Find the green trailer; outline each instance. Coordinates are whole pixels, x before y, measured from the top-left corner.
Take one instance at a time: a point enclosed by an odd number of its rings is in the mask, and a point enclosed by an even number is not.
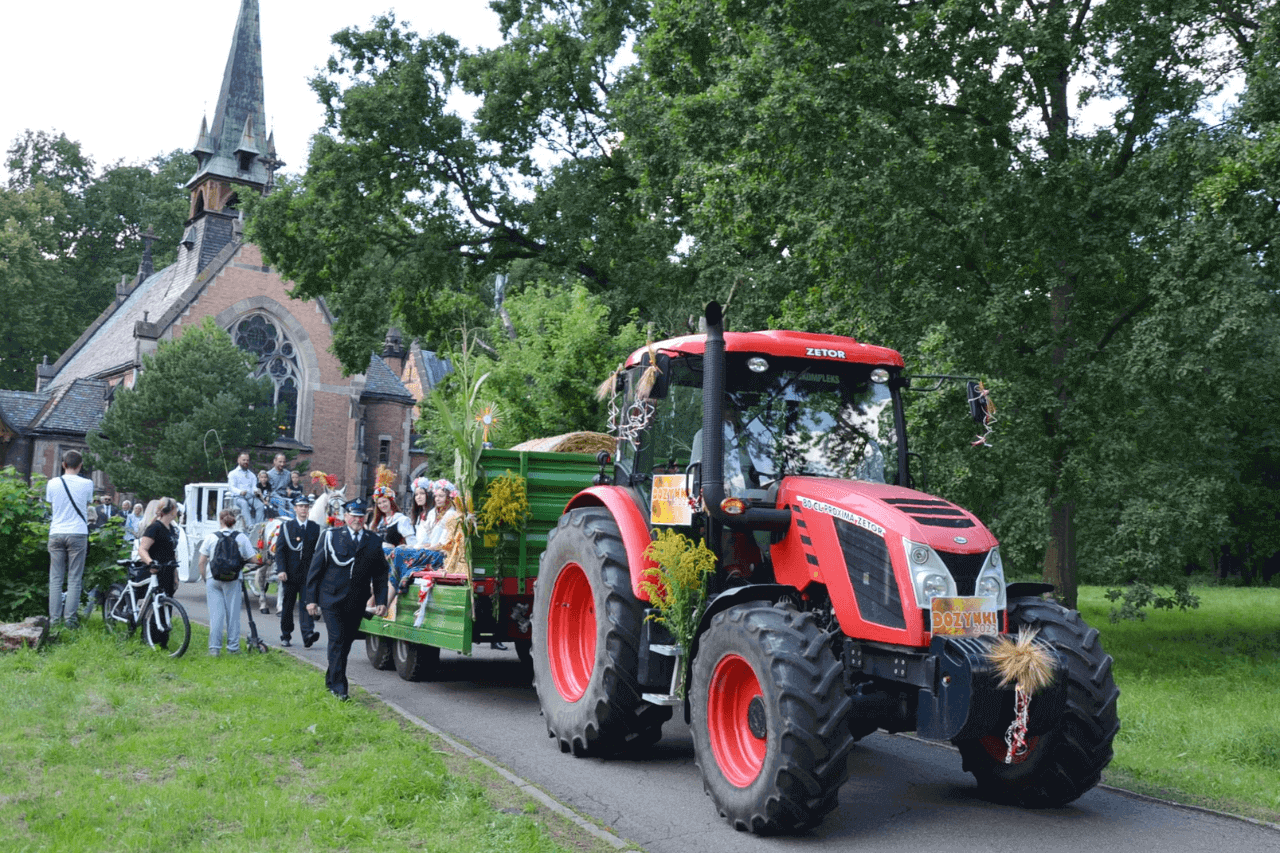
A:
[[[482,452],[475,502],[481,506],[488,484],[508,471],[525,478],[531,515],[523,533],[478,533],[471,538],[471,581],[451,583],[437,580],[421,603],[422,585],[416,584],[397,600],[395,611],[385,618],[371,617],[361,623],[370,662],[378,669],[395,669],[402,678],[413,681],[430,679],[443,648],[469,655],[474,643],[509,643],[524,662],[530,661],[530,636],[534,581],[550,530],[554,528],[568,501],[591,483],[601,469],[594,454],[543,452],[487,449]],[[499,534],[506,538],[506,559],[499,578],[495,557]]]

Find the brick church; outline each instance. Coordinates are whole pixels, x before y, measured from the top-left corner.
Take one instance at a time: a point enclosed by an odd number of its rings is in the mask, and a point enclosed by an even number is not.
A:
[[[272,379],[276,399],[288,412],[285,432],[263,455],[275,448],[294,450],[313,469],[335,474],[351,496],[370,492],[379,462],[397,473],[396,491],[402,494],[427,462],[413,447],[415,404],[449,372],[449,364],[413,343],[406,347],[392,328],[381,351],[372,353],[365,373],[346,377],[331,350],[333,316],[322,300],[291,300],[289,284],[264,263],[258,247],[243,240],[240,201],[245,194],[269,192],[278,167],[273,133],[266,133],[258,0],[242,0],[213,121],[202,119],[195,149],[198,167],[186,186],[190,193],[189,216],[174,264],[156,272],[152,267],[149,240],[136,278],[119,284],[115,300],[55,363],[40,365],[35,392],[0,391],[0,431],[4,461],[25,474],[58,475],[62,450],[86,447],[85,436],[97,427],[116,388],[133,386],[145,355],[210,316],[238,345],[258,358],[258,373]],[[94,483],[101,491],[112,489],[97,472]],[[227,468],[233,465],[235,448],[225,448]]]

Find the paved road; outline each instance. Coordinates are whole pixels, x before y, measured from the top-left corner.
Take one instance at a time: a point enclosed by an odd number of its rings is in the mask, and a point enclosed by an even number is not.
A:
[[[840,807],[812,832],[802,837],[760,838],[736,832],[718,818],[701,788],[687,726],[679,720],[666,724],[663,739],[643,756],[621,760],[577,759],[561,754],[546,735],[535,694],[513,654],[481,649],[471,659],[445,651],[440,681],[421,684],[404,683],[393,673],[373,670],[358,643],[352,652],[349,674],[353,683],[414,713],[629,840],[654,853],[738,853],[742,851],[875,851],[879,853],[995,853],[999,851],[1069,851],[1073,853],[1238,853],[1280,852],[1280,829],[1095,790],[1065,809],[1031,811],[991,804],[976,797],[971,777],[961,772],[959,755],[945,748],[908,738],[876,734],[860,742],[852,753],[850,779],[841,790]],[[195,620],[207,624],[202,586],[182,584],[178,594]],[[278,617],[255,615],[262,635],[274,646],[278,641]],[[324,640],[308,651],[296,645],[292,653],[323,668]],[[317,691],[322,689],[322,674],[317,673]]]

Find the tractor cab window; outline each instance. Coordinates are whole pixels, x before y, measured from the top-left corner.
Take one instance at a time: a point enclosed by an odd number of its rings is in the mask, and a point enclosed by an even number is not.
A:
[[[624,408],[616,415],[620,465],[630,474],[632,483],[649,499],[653,474],[683,474],[691,459],[695,438],[702,421],[702,360],[700,356],[682,356],[666,361],[666,374],[653,384],[647,395],[641,392],[646,366],[631,367],[625,374]]]
[[[765,488],[787,475],[817,476],[885,483],[886,461],[896,458],[890,388],[870,381],[870,365],[769,358],[767,369],[758,372],[747,368],[747,356],[729,355],[726,367],[726,485],[739,492]],[[735,477],[729,463],[735,455],[742,475]]]

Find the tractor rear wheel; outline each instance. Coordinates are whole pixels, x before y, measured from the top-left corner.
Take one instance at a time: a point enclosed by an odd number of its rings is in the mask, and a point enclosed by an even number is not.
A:
[[[1005,764],[1006,746],[1002,738],[991,736],[958,742],[965,770],[973,774],[983,795],[991,799],[1034,808],[1057,807],[1070,803],[1100,782],[1101,773],[1113,756],[1112,743],[1120,727],[1117,711],[1118,690],[1112,675],[1112,657],[1103,651],[1097,630],[1086,625],[1078,612],[1038,598],[1015,598],[1008,603],[1010,633],[1023,626],[1039,630],[1039,637],[1051,643],[1067,665],[1066,702],[1059,728],[1028,740],[1028,750]]]
[[[848,776],[847,758],[854,741],[847,722],[852,702],[844,692],[840,665],[813,617],[787,606],[752,601],[717,614],[702,637],[692,669],[691,728],[696,758],[706,791],[720,813],[734,828],[759,833],[789,832],[813,826],[837,805],[838,790]]]
[[[633,595],[627,556],[616,521],[605,508],[589,507],[572,510],[561,517],[551,532],[535,586],[532,637],[534,683],[550,736],[556,739],[561,750],[578,756],[610,754],[659,739],[661,726],[671,715],[671,709],[644,703],[637,679],[639,640],[644,613],[643,604]]]

